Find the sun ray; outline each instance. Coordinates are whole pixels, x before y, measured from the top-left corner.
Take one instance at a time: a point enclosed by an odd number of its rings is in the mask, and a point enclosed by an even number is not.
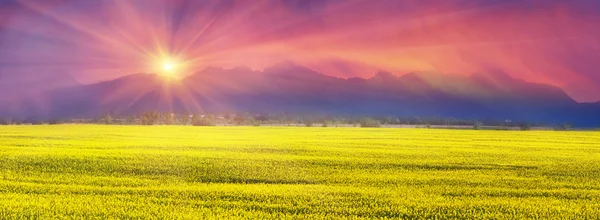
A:
[[[21,0],[20,3],[25,6],[33,10],[58,21],[82,33],[92,37],[104,43],[114,46],[134,55],[139,55],[139,51],[136,50],[121,42],[116,41],[112,38],[97,32],[73,21],[77,19],[70,19],[62,16],[50,10],[45,9],[44,7],[35,3],[31,1]]]

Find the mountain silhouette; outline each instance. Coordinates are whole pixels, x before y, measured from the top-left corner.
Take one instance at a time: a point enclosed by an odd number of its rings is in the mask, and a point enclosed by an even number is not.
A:
[[[382,70],[369,78],[338,78],[325,75],[307,68],[289,63],[281,63],[258,72],[244,66],[228,69],[209,67],[180,80],[167,80],[154,74],[135,74],[109,81],[86,85],[78,85],[49,92],[42,98],[46,105],[39,107],[24,105],[17,111],[2,110],[4,114],[19,117],[34,115],[41,117],[92,117],[108,113],[119,115],[137,114],[150,110],[166,111],[176,113],[229,112],[324,114],[347,116],[451,117],[456,118],[484,120],[488,119],[551,123],[569,123],[579,126],[600,126],[600,103],[577,103],[558,87],[519,80],[499,71],[473,74],[468,76],[450,75],[433,72],[413,72],[398,76]]]
[[[46,94],[60,89],[78,86],[83,86],[78,82],[69,74],[55,72],[45,73],[12,73],[4,72],[0,74],[0,117],[20,117],[24,115],[29,115],[46,114],[46,109],[50,104],[46,98]]]

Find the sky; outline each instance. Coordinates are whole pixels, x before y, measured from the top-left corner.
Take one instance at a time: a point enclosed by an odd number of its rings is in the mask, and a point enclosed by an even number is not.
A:
[[[0,78],[35,78],[43,79],[68,75],[83,83],[92,83],[135,73],[161,71],[165,63],[172,63],[177,66],[176,74],[182,76],[194,73],[208,66],[226,67],[245,66],[258,70],[280,62],[293,62],[332,76],[343,77],[369,77],[382,69],[399,75],[415,71],[433,71],[442,73],[467,75],[475,73],[500,70],[516,78],[559,86],[575,99],[583,102],[600,101],[600,0],[483,0],[479,1],[457,0],[179,0],[0,0]]]

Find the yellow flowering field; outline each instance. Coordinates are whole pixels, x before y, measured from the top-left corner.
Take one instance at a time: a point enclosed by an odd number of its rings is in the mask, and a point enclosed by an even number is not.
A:
[[[59,219],[111,219],[134,218],[205,219],[263,218],[344,219],[447,218],[548,219],[597,218],[600,214],[600,132],[584,131],[489,131],[395,128],[243,127],[140,126],[68,125],[44,125],[40,126],[0,126],[0,219],[24,218]]]

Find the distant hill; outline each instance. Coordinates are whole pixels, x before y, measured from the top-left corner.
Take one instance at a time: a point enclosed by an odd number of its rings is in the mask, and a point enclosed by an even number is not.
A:
[[[67,88],[83,86],[78,82],[69,74],[55,73],[38,73],[40,74],[30,73],[26,74],[22,73],[1,72],[0,75],[0,116],[17,117],[21,117],[26,114],[29,115],[34,115],[45,111],[46,107],[50,105],[46,96],[54,91]]]
[[[179,81],[170,81],[153,74],[136,74],[109,81],[60,89],[47,94],[43,98],[47,104],[42,108],[22,108],[17,112],[3,112],[21,117],[33,115],[44,117],[91,117],[109,112],[113,114],[135,114],[149,110],[169,111],[179,113],[216,112],[249,112],[266,113],[283,112],[305,114],[324,114],[362,116],[445,117],[469,119],[489,119],[554,123],[569,123],[579,126],[600,126],[600,103],[577,103],[558,87],[528,82],[513,78],[501,72],[475,74],[468,76],[448,75],[431,72],[414,72],[398,76],[387,72],[380,72],[369,78],[336,78],[319,73],[305,67],[284,63],[267,68],[263,71],[256,71],[243,67],[231,69],[207,68]]]

